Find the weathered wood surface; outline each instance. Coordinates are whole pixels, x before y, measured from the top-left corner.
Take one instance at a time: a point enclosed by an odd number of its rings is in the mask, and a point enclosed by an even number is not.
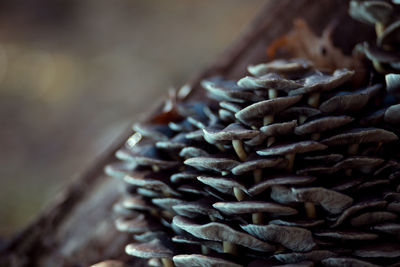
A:
[[[103,169],[106,164],[114,160],[114,152],[123,145],[125,141],[132,133],[129,128],[90,168],[73,182],[53,200],[51,205],[44,210],[32,224],[14,238],[0,253],[0,266],[86,266],[107,259],[118,259],[125,258],[124,247],[130,236],[119,233],[114,229],[111,207],[118,198],[121,189],[120,182],[107,177],[103,173]],[[243,76],[249,63],[261,62],[266,60],[265,48],[275,38],[289,31],[292,25],[293,19],[301,17],[306,19],[316,32],[320,32],[332,19],[341,20],[345,17],[348,1],[322,0],[269,0],[251,24],[238,40],[219,57],[213,65],[193,77],[187,82],[195,89],[189,98],[196,98],[201,90],[198,83],[205,77],[218,74],[233,78]],[[349,25],[343,28],[342,37],[348,40],[339,39],[338,44],[348,44],[353,28]],[[134,266],[141,266],[145,261],[135,260]],[[159,108],[146,114],[156,114]]]

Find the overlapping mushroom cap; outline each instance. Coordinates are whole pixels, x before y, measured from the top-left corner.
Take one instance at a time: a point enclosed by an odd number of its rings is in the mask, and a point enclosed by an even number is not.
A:
[[[351,82],[354,72],[344,69],[329,74],[313,69],[312,63],[302,59],[280,60],[249,67],[250,75],[236,82],[213,77],[202,83],[210,98],[201,102],[176,102],[178,115],[163,124],[141,123],[133,127],[140,137],[130,142],[116,154],[123,161],[106,167],[107,174],[120,178],[126,183],[126,194],[115,207],[117,228],[135,235],[134,242],[126,247],[127,254],[150,259],[153,265],[176,266],[309,266],[317,265],[334,266],[374,266],[395,264],[400,261],[397,245],[400,241],[400,141],[399,106],[385,99],[392,97],[384,84],[376,82],[362,88],[354,88]],[[387,85],[395,86],[391,77]]]

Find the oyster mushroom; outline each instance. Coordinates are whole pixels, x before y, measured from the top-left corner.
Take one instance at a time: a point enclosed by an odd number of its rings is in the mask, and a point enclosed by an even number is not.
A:
[[[379,265],[377,265],[367,262],[358,259],[346,257],[330,257],[325,259],[324,259],[320,262],[324,265],[323,266],[333,267],[352,266],[375,267],[379,267]]]
[[[373,212],[367,212],[352,218],[350,222],[352,226],[357,227],[359,227],[367,225],[371,225],[380,223],[388,221],[396,220],[399,216],[391,212],[383,211],[375,211]]]
[[[275,137],[278,136],[288,135],[294,132],[294,128],[298,125],[296,120],[292,120],[292,121],[280,123],[275,123],[264,126],[260,128],[260,134],[259,134],[253,138],[247,141],[245,141],[246,144],[252,146],[256,146],[261,145],[267,138],[267,147],[271,146],[275,141]]]
[[[245,91],[234,82],[218,82],[203,80],[201,84],[210,94],[210,97],[219,101],[227,101],[241,103],[248,101],[254,102],[263,100],[262,98],[253,93],[249,91]]]
[[[284,159],[280,158],[269,158],[267,159],[252,157],[252,160],[247,161],[239,164],[232,169],[232,173],[235,175],[241,175],[251,171],[253,171],[254,180],[256,183],[261,181],[262,175],[262,169],[269,168],[281,168],[281,167],[286,165],[286,161]]]
[[[133,130],[139,133],[143,136],[152,138],[159,141],[165,141],[172,137],[173,133],[169,128],[167,125],[156,124],[142,123],[136,123],[132,126]]]
[[[156,223],[151,222],[147,219],[146,218],[144,214],[140,214],[140,215],[132,219],[130,218],[118,218],[115,222],[116,227],[119,231],[123,232],[127,232],[135,234],[140,234],[149,231],[156,231],[161,229],[160,225],[154,224]]]
[[[386,90],[391,94],[397,97],[399,97],[400,95],[400,74],[396,74],[393,73],[385,75],[386,86]]]
[[[241,225],[241,228],[250,234],[259,238],[262,240],[268,241],[280,244],[289,249],[293,251],[302,252],[309,251],[313,249],[316,245],[313,239],[312,235],[310,231],[299,227],[286,226],[274,225],[273,224],[267,225],[259,225],[249,224],[247,225]]]
[[[384,244],[379,244],[367,245],[361,248],[356,249],[353,253],[354,256],[357,256],[363,258],[396,258],[400,257],[400,245],[399,243],[395,244],[391,243],[382,243]]]
[[[391,46],[395,47],[395,46],[400,44],[400,36],[399,38],[400,30],[400,21],[395,21],[386,27],[383,32],[379,35],[377,41],[377,45],[381,47],[384,46]]]
[[[259,240],[252,236],[235,230],[224,224],[214,222],[203,225],[201,225],[194,223],[188,219],[180,216],[175,216],[173,220],[173,224],[177,227],[182,229],[194,236],[203,239],[223,242],[224,252],[234,254],[236,253],[236,244],[253,249],[253,250],[267,252],[274,251],[274,246],[267,243]]]
[[[272,177],[267,180],[261,182],[248,189],[248,193],[252,196],[258,195],[267,189],[273,186],[280,185],[303,185],[311,183],[317,178],[313,177],[307,176],[285,175],[282,175],[280,176]]]
[[[188,255],[186,254],[184,255],[177,255],[173,257],[173,260],[176,266],[177,267],[196,267],[200,266],[205,267],[241,267],[243,266],[223,259],[217,258],[212,257],[199,254],[192,254]]]
[[[125,176],[124,179],[125,182],[132,185],[141,187],[152,190],[161,191],[165,196],[169,196],[176,195],[174,196],[179,196],[181,195],[170,186],[164,182],[158,179],[149,177],[147,172],[144,173],[140,172],[134,172],[130,174]]]
[[[223,217],[218,211],[214,209],[210,206],[204,203],[196,202],[186,202],[188,203],[183,203],[174,205],[172,208],[178,215],[187,216],[185,217],[193,218],[206,215],[207,216],[209,216],[212,221],[215,221],[215,218],[222,219],[223,219]]]
[[[378,238],[378,235],[376,234],[364,232],[354,231],[320,231],[313,234],[317,236],[318,237],[331,238],[345,241],[358,240],[374,240]]]
[[[279,115],[282,118],[288,118],[292,119],[294,118],[298,120],[299,124],[303,124],[308,117],[312,117],[321,114],[321,110],[307,106],[293,106],[281,112]]]
[[[303,261],[310,260],[314,262],[319,262],[326,258],[328,258],[336,256],[336,254],[328,250],[313,250],[313,251],[301,253],[299,252],[285,253],[275,254],[273,257],[278,260],[285,263],[295,263]]]

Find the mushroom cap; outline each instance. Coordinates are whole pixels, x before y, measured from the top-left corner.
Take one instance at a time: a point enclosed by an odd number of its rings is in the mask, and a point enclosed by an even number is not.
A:
[[[350,157],[343,160],[334,165],[333,168],[337,170],[346,169],[357,169],[364,173],[369,173],[371,172],[384,162],[384,159],[364,156],[359,156],[355,157]]]
[[[395,125],[397,125],[399,128],[400,122],[400,104],[396,104],[398,105],[393,105],[388,108],[385,112],[384,114],[384,118],[385,122]],[[400,86],[399,88],[399,93],[400,91]]]
[[[354,112],[359,110],[363,108],[367,104],[371,97],[377,94],[382,88],[382,84],[376,84],[365,89],[354,92],[348,92],[344,93],[342,92],[330,98],[322,103],[319,108],[323,113],[336,114],[343,114],[347,112]]]
[[[219,102],[219,106],[222,108],[227,110],[228,111],[235,113],[241,110],[243,108],[239,105],[234,103],[222,101],[223,102]]]
[[[121,179],[128,173],[132,171],[133,171],[136,166],[136,164],[135,163],[127,162],[117,162],[109,164],[104,168],[105,173],[109,176],[116,178]]]
[[[352,0],[350,3],[349,12],[350,16],[355,19],[365,23],[373,24],[380,23],[386,24],[386,22],[390,19],[393,9],[393,8],[390,4],[383,1],[360,1]]]
[[[282,90],[287,92],[293,89],[301,87],[301,84],[295,81],[284,78],[276,73],[268,73],[259,77],[255,77],[247,76],[239,80],[237,83],[240,87],[251,89],[272,88],[278,90]]]
[[[239,164],[239,162],[231,159],[226,158],[214,157],[193,157],[195,158],[190,158],[184,161],[184,165],[188,165],[200,170],[211,170],[220,172],[225,171],[229,171],[233,168]]]
[[[298,213],[298,211],[290,207],[278,204],[272,202],[252,201],[243,201],[239,202],[218,202],[213,204],[214,208],[226,214],[232,215],[237,214],[244,214],[261,212],[270,213],[276,215],[293,215]]]
[[[396,61],[397,63],[400,59],[400,55],[399,53],[395,53],[391,51],[387,51],[380,48],[374,47],[376,46],[371,46],[366,42],[364,42],[362,46],[360,48],[362,52],[364,52],[365,56],[372,61],[376,61],[382,63],[387,63],[391,65],[395,65],[396,67]]]
[[[339,154],[324,154],[326,155],[308,156],[302,159],[308,162],[320,162],[324,163],[337,162],[343,159],[343,155]]]
[[[333,75],[324,74],[320,72],[316,72],[309,76],[305,78],[302,82],[303,86],[297,89],[292,90],[289,92],[289,96],[307,94],[318,92],[327,91],[332,89],[338,87],[347,82],[353,77],[355,72],[345,69],[339,69],[334,71]]]
[[[245,186],[237,182],[236,180],[228,178],[220,177],[214,177],[200,176],[196,178],[201,182],[223,193],[233,194],[233,188],[237,188],[247,193],[247,190]]]
[[[279,167],[286,165],[286,160],[285,160],[281,158],[270,158],[268,159],[257,159],[244,162],[239,164],[232,169],[232,173],[235,175],[241,175],[248,172],[259,169]]]
[[[214,209],[210,206],[206,204],[198,202],[188,202],[186,203],[178,204],[172,207],[175,212],[179,215],[185,216],[189,218],[193,218],[198,217],[204,215],[208,215],[212,216],[216,218],[223,219],[223,217],[218,211]]]
[[[297,251],[302,252],[309,251],[316,246],[311,233],[309,230],[298,227],[276,225],[272,224],[268,225],[261,225],[250,224],[246,225],[241,225],[241,228],[250,234],[259,238],[263,240],[278,243],[289,249],[293,251]]]
[[[185,147],[179,152],[179,156],[183,158],[187,158],[200,157],[205,157],[209,156],[209,153],[206,151],[200,148],[194,147],[188,146],[190,147]]]
[[[310,61],[300,58],[295,59],[279,59],[271,61],[270,62],[256,65],[252,65],[248,66],[248,72],[255,76],[261,76],[270,73],[287,74],[303,72],[308,70],[314,65]]]
[[[172,183],[178,183],[182,181],[189,180],[193,180],[197,179],[198,173],[182,172],[184,173],[176,173],[172,175],[171,175],[170,179]]]
[[[221,101],[227,101],[239,103],[242,103],[246,101],[253,101],[253,102],[262,100],[263,99],[252,92],[244,90],[238,86],[233,82],[217,82],[205,80],[200,84],[210,93],[210,97],[216,100]]]
[[[385,75],[386,87],[386,91],[387,89],[388,93],[398,97],[400,96],[400,74],[396,74],[393,73]]]
[[[147,175],[149,173],[138,172],[134,172],[130,174],[129,174],[124,177],[124,181],[129,184],[148,189],[153,190],[165,192],[167,192],[171,194],[176,196],[180,196],[180,194],[173,189],[167,184],[166,183],[155,178],[148,178]]]
[[[266,115],[273,115],[300,101],[301,96],[292,96],[290,97],[280,97],[255,103],[244,108],[235,114],[235,116],[238,120],[247,125],[251,125],[253,121],[263,117]]]
[[[379,37],[378,35],[377,44],[379,47],[389,44],[395,47],[399,45],[400,43],[400,36],[399,38],[400,32],[400,21],[397,20],[389,25],[385,29]]]
[[[173,260],[176,267],[200,267],[198,266],[207,267],[241,267],[243,266],[223,259],[207,256],[200,254],[183,254],[181,255],[177,255],[173,257]]]
[[[377,143],[380,142],[384,143],[392,141],[398,140],[397,135],[389,131],[383,129],[377,128],[357,128],[346,132],[330,137],[322,141],[322,143],[329,146],[340,145],[357,144],[375,142]]]
[[[241,245],[258,251],[271,252],[275,250],[274,246],[267,243],[259,240],[250,235],[237,231],[224,224],[213,222],[202,225],[196,224],[190,220],[184,217],[178,216],[173,217],[173,224],[177,227],[182,229],[194,236],[203,239],[217,241],[226,241],[235,244]]]
[[[310,228],[318,226],[323,224],[326,222],[323,220],[304,220],[290,221],[277,219],[269,222],[269,224],[273,224],[285,226],[291,226],[303,228]]]
[[[125,248],[125,252],[129,255],[142,258],[171,258],[173,255],[173,251],[162,244],[159,239],[154,239],[154,240],[147,243],[132,243],[126,246]]]
[[[336,222],[330,227],[336,227],[343,223],[346,219],[350,217],[354,214],[362,210],[371,209],[380,209],[385,207],[387,203],[386,201],[380,200],[368,200],[370,201],[365,201],[355,204],[344,211],[342,213],[336,220]]]
[[[353,121],[354,120],[352,117],[346,116],[326,116],[328,117],[324,117],[312,120],[296,127],[294,132],[298,135],[303,135],[307,134],[318,133],[331,130],[340,127]]]
[[[298,252],[286,253],[275,254],[273,257],[278,260],[285,263],[295,263],[307,260],[310,260],[314,262],[319,262],[324,259],[327,258],[332,257],[337,255],[333,252],[328,250],[313,250],[313,251],[302,253]]]
[[[260,130],[266,137],[273,136],[285,135],[293,133],[294,130],[297,125],[297,120],[292,120],[292,121],[280,123],[275,123],[261,127]]]
[[[202,245],[207,247],[219,253],[223,253],[223,245],[221,242],[213,241],[207,241],[203,240],[190,236],[186,236],[178,235],[180,236],[175,236],[171,238],[172,241],[176,243],[184,243],[191,244]]]
[[[380,223],[388,221],[396,220],[399,216],[394,213],[385,211],[373,211],[375,212],[370,211],[372,212],[367,212],[352,218],[350,222],[352,226],[357,227],[359,227],[367,225],[371,225]]]
[[[325,259],[324,259],[321,261],[323,265],[323,266],[334,267],[350,266],[375,267],[379,267],[379,265],[377,265],[367,262],[358,259],[346,257],[330,257]]]
[[[317,237],[321,237],[337,239],[342,240],[374,240],[378,238],[378,235],[373,233],[364,232],[356,231],[320,231],[313,234],[317,236]]]
[[[260,150],[259,149],[256,153],[259,155],[264,156],[269,156],[284,155],[296,153],[303,153],[320,150],[323,150],[327,148],[327,146],[321,143],[314,141],[301,141],[299,142],[282,145],[278,145],[268,148]]]
[[[166,198],[155,198],[151,199],[151,202],[155,205],[159,207],[164,210],[173,211],[173,206],[186,203],[186,201],[180,199],[168,197]]]
[[[354,250],[353,255],[356,256],[363,258],[395,258],[400,257],[400,244],[398,243],[385,243],[381,244],[378,244],[366,245],[363,247]]]
[[[172,137],[173,133],[169,128],[167,125],[156,124],[144,123],[135,123],[132,127],[134,131],[135,131],[146,137],[150,137],[153,139],[160,141],[165,141]]]
[[[315,177],[307,176],[300,176],[294,175],[288,174],[290,175],[283,175],[270,178],[268,178],[268,180],[263,181],[253,186],[248,190],[249,194],[253,196],[257,195],[261,193],[272,186],[279,185],[303,185],[308,184],[312,182],[316,179]]]
[[[159,230],[161,229],[160,225],[155,224],[151,222],[145,218],[144,214],[141,214],[136,217],[132,219],[126,218],[119,218],[115,221],[115,225],[118,231],[125,232],[127,232],[135,234],[140,234],[149,231],[154,231]]]
[[[233,123],[228,125],[228,126],[221,130],[217,130],[212,128],[207,128],[203,129],[204,134],[206,139],[210,140],[210,139],[214,141],[226,141],[235,140],[250,139],[258,135],[260,131],[256,130],[248,129],[244,128],[241,124],[237,123]]]
[[[318,109],[306,106],[294,106],[285,110],[278,114],[280,117],[287,118],[294,118],[296,119],[300,116],[310,117],[315,116],[321,114],[321,111]]]
[[[400,237],[400,223],[383,223],[381,224],[375,225],[371,227],[371,229],[377,231],[385,233],[397,235],[395,236]]]

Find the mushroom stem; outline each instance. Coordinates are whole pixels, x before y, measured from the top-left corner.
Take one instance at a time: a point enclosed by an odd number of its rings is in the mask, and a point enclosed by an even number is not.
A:
[[[265,126],[270,124],[273,123],[274,119],[274,115],[266,115],[265,117],[264,115],[263,121],[263,125]]]
[[[276,89],[270,88],[268,91],[269,100],[270,99],[278,98],[277,97],[278,93]]]
[[[311,135],[311,139],[314,140],[319,140],[321,136],[320,133],[314,133]]]
[[[234,187],[233,190],[235,196],[238,201],[242,201],[243,200],[245,196],[243,191],[240,189],[236,187]]]
[[[160,171],[160,167],[156,165],[152,165],[152,170],[155,172],[159,172]]]
[[[275,142],[275,138],[276,137],[272,136],[268,138],[267,141],[267,147],[269,147]]]
[[[319,106],[320,98],[320,93],[312,93],[309,97],[307,101],[307,102],[310,106],[315,107],[315,108]]]
[[[308,218],[316,218],[316,212],[315,205],[313,203],[309,202],[305,202],[304,205],[306,212]]]
[[[161,260],[163,264],[164,267],[175,267],[175,266],[172,260],[168,258],[162,258]]]
[[[263,213],[257,212],[259,213],[253,213],[252,216],[252,220],[253,224],[261,225],[263,222]]]
[[[254,181],[255,185],[256,184],[260,182],[261,182],[262,176],[262,169],[257,169],[253,171]]]
[[[347,151],[349,155],[354,155],[358,152],[359,144],[355,143],[356,144],[352,144],[349,146]]]
[[[381,22],[376,22],[375,25],[375,29],[377,37],[380,37],[381,36],[385,29],[385,25]]]
[[[290,171],[293,169],[295,157],[295,153],[291,153],[293,154],[289,154],[285,155],[285,157],[288,161],[287,169]]]
[[[303,124],[307,118],[306,116],[302,115],[300,115],[299,118],[299,124]]]
[[[225,149],[222,144],[215,144],[216,147],[222,152],[226,151],[225,150]]]
[[[245,161],[247,159],[247,155],[245,149],[244,151],[243,142],[240,140],[235,139],[237,140],[232,140],[232,145],[236,153],[241,161]]]
[[[210,253],[210,249],[207,247],[203,245],[201,245],[201,250],[202,254],[204,254],[205,255]]]
[[[223,241],[223,249],[224,253],[228,253],[233,255],[237,255],[237,247],[236,245],[232,243],[227,241]]]

